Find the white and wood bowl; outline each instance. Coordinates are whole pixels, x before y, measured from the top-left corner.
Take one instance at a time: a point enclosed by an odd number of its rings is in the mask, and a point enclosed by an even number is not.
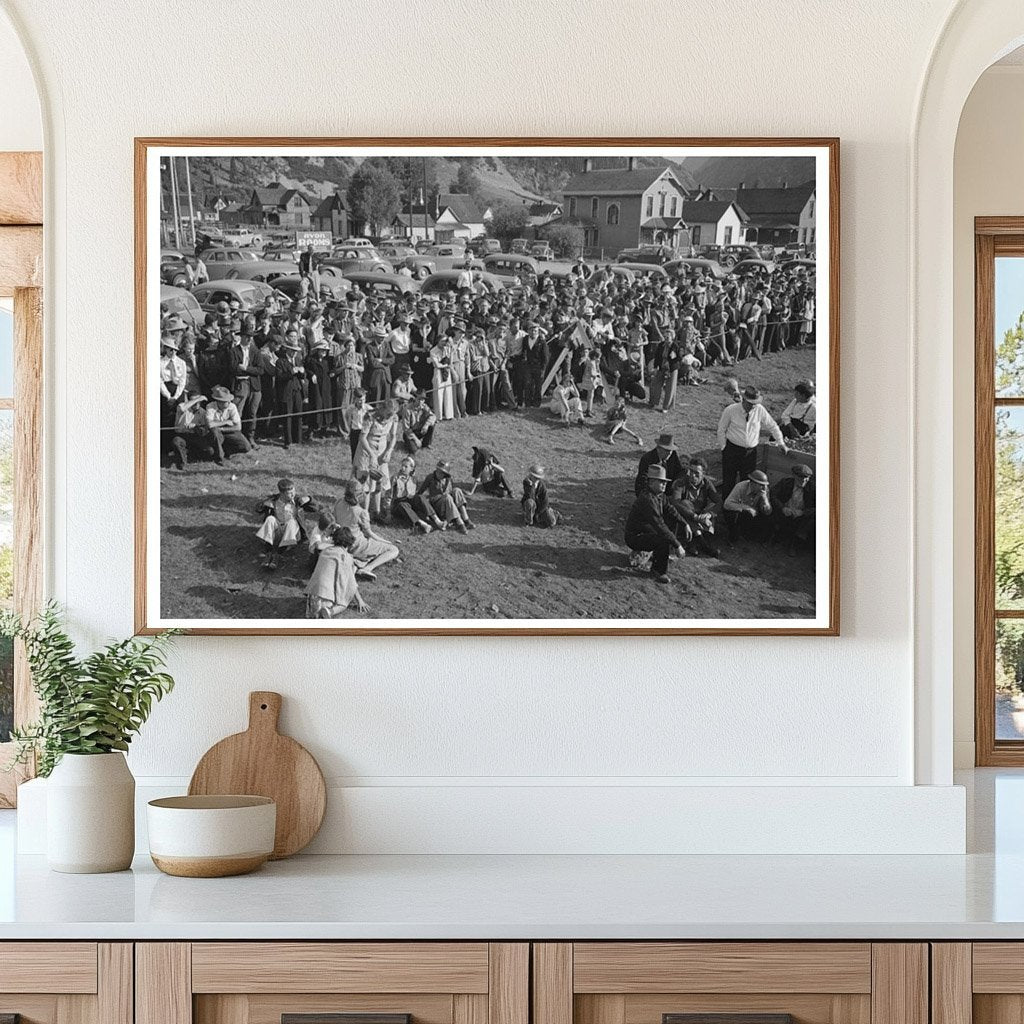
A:
[[[148,802],[147,815],[151,858],[158,869],[170,875],[189,877],[223,877],[248,873],[260,867],[272,855],[275,840],[276,803],[268,797],[245,795],[197,795],[156,799]]]

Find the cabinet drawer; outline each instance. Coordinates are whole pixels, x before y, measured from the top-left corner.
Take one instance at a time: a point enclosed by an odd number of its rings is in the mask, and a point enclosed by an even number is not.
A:
[[[92,994],[97,992],[98,975],[97,944],[86,942],[0,942],[0,993],[41,993]]]
[[[341,942],[207,942],[199,943],[143,943],[136,946],[137,1024],[391,1024],[408,1019],[409,1024],[529,1024],[529,946],[524,943],[440,942],[347,943]]]

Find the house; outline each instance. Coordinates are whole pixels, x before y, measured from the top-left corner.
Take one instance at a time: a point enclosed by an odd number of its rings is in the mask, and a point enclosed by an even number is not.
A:
[[[267,187],[253,189],[247,212],[249,223],[262,227],[276,226],[309,229],[312,207],[305,195],[296,189],[286,188],[276,182]]]
[[[441,225],[458,225],[466,231],[465,237],[471,238],[484,234],[486,230],[486,224],[491,218],[491,208],[482,206],[470,194],[456,193],[440,193],[437,199],[437,218],[439,230],[448,230]],[[456,231],[453,237],[464,237],[464,232]],[[444,217],[444,212],[447,208],[450,216]],[[451,238],[439,239],[445,242]]]
[[[584,170],[569,181],[563,189],[564,199],[563,208],[565,222],[580,224],[584,229],[584,245],[613,252],[643,243],[658,243],[674,246],[687,244],[689,239],[682,211],[686,190],[669,167],[635,167],[631,158],[625,169],[592,170],[590,158],[584,160]]]
[[[794,243],[813,244],[815,239],[815,183],[811,181],[795,187],[762,189],[741,187],[736,190],[735,201],[748,217],[746,240],[779,245]]]
[[[412,212],[398,212],[390,223],[392,237],[400,239],[406,239],[412,242],[432,239],[436,219],[421,207],[413,207]]]
[[[332,195],[325,197],[313,211],[310,220],[311,229],[318,231],[329,231],[333,237],[345,238],[350,235],[351,219],[345,198],[336,190]]]
[[[226,227],[235,226],[239,226],[248,223],[248,218],[250,211],[250,207],[239,202],[228,202],[219,209],[218,214],[218,220],[221,225]]]
[[[544,226],[558,220],[562,215],[562,204],[546,202],[539,202],[529,205],[529,214],[528,225],[534,228]]]
[[[744,240],[744,231],[748,216],[735,202],[712,199],[688,199],[683,203],[682,216],[690,230],[690,245],[695,246],[714,244],[725,245],[737,243]]]

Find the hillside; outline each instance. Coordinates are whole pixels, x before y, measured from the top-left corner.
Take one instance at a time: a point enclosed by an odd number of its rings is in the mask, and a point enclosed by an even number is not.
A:
[[[285,187],[298,189],[312,197],[323,197],[338,189],[344,192],[352,174],[363,157],[282,157],[247,156],[243,157],[193,157],[189,160],[194,198],[201,205],[208,204],[215,196],[222,195],[229,201],[247,200],[253,188],[278,182]],[[558,200],[566,183],[582,169],[583,157],[483,156],[462,158],[427,158],[426,165],[428,191],[460,191],[454,186],[461,164],[468,164],[476,176],[479,198],[488,206]],[[636,163],[641,166],[672,166],[685,188],[697,183],[687,169],[666,158],[639,157]],[[387,158],[387,162],[399,178],[405,172],[417,192],[421,183],[420,171],[415,165],[410,168],[405,160]],[[624,166],[625,158],[595,157],[593,167],[598,168]],[[184,169],[178,161],[179,191],[185,192]],[[168,174],[163,174],[163,189],[169,194]]]
[[[710,187],[737,188],[742,184],[748,188],[775,188],[798,185],[813,179],[815,175],[815,163],[813,157],[779,156],[712,156],[708,157],[689,157],[682,161],[683,169],[700,185]]]

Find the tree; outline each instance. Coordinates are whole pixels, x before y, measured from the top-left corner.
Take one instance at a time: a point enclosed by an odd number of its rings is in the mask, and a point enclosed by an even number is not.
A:
[[[580,256],[584,241],[584,233],[583,228],[576,224],[558,223],[552,223],[541,229],[539,233],[544,238],[549,241],[557,256],[568,258]]]
[[[494,208],[492,218],[487,227],[487,234],[500,240],[506,249],[513,238],[523,237],[527,227],[529,215],[527,208],[523,205],[504,203]]]
[[[380,236],[382,227],[388,226],[401,207],[401,185],[388,168],[365,161],[352,175],[346,194],[346,198],[354,218],[368,226],[372,235]]]
[[[460,161],[457,174],[452,191],[456,193],[476,196],[479,191],[479,182],[473,165],[475,161],[471,158]]]
[[[997,608],[1024,607],[1024,486],[1024,427],[1018,409],[999,408],[996,413],[995,434],[995,575]],[[1007,330],[996,350],[995,385],[997,394],[1003,396],[1021,395],[1024,390],[1024,313],[1022,313],[1015,326]]]

